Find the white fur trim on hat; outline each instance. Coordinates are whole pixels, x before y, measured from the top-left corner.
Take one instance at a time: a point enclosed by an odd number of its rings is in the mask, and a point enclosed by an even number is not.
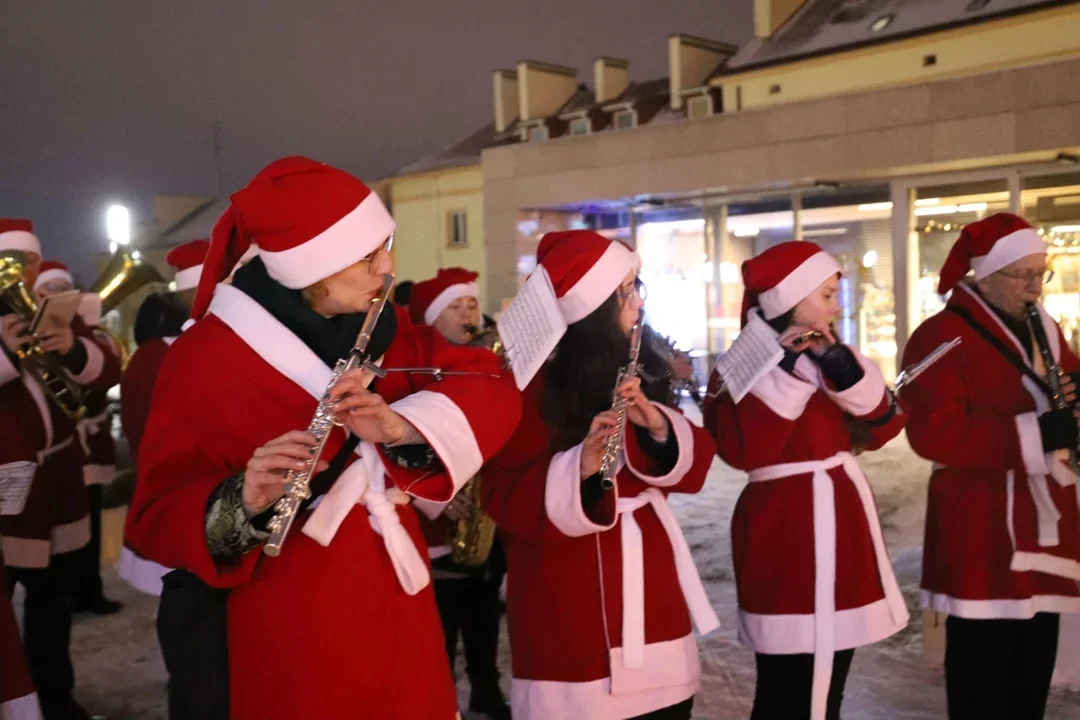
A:
[[[192,267],[177,271],[174,278],[175,286],[175,291],[179,292],[184,290],[193,289],[198,286],[203,267],[203,263]]]
[[[841,268],[833,257],[825,251],[820,251],[806,260],[774,287],[759,294],[759,304],[766,320],[770,320],[779,316],[796,306],[799,302],[808,296],[831,276],[841,272]]]
[[[433,325],[438,316],[452,303],[456,300],[463,297],[479,297],[478,285],[474,283],[464,283],[450,286],[443,290],[431,303],[424,313],[424,320],[427,325]]]
[[[620,242],[611,242],[602,255],[574,286],[562,297],[558,300],[560,309],[568,325],[582,320],[602,305],[619,287],[627,274],[641,266],[640,257]]]
[[[290,289],[305,288],[360,261],[380,247],[395,230],[395,222],[375,193],[370,193],[358,206],[320,234],[295,247],[279,252],[271,252],[261,248],[259,252],[271,277]]]
[[[1022,258],[1032,255],[1048,253],[1043,239],[1034,229],[1025,228],[1014,232],[997,240],[986,255],[972,258],[971,265],[976,280],[981,280]]]
[[[41,254],[40,242],[33,233],[22,230],[12,230],[0,233],[0,249],[36,253],[40,258]]]
[[[73,277],[68,271],[58,268],[51,268],[40,273],[34,284],[34,289],[36,290],[46,284],[59,280],[65,280],[74,285]]]

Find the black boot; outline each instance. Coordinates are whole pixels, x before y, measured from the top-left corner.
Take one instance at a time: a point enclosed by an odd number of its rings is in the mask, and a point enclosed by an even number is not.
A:
[[[511,720],[511,711],[499,687],[497,678],[471,678],[471,692],[469,706],[470,711],[487,715],[492,720]]]

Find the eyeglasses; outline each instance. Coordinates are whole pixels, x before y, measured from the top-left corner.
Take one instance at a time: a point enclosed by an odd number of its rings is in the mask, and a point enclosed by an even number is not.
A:
[[[1038,271],[1031,271],[1012,273],[1000,272],[1001,275],[1012,280],[1023,282],[1024,285],[1028,285],[1036,281],[1043,285],[1048,284],[1054,277],[1054,270],[1040,270]]]
[[[647,296],[647,289],[641,278],[635,278],[634,282],[632,287],[628,288],[619,287],[616,291],[616,295],[623,302],[629,301],[636,294],[643,302]]]
[[[384,254],[389,254],[394,242],[394,234],[392,233],[385,242],[385,243],[367,256],[361,261],[368,264],[369,273],[373,275],[375,274],[374,270],[377,266],[379,261]]]

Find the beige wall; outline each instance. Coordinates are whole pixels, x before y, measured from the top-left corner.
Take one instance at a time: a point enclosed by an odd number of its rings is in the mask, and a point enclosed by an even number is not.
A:
[[[549,117],[559,110],[574,93],[577,87],[576,73],[574,69],[529,62],[518,63],[517,68],[520,117],[524,120]]]
[[[628,63],[624,60],[604,58],[596,58],[593,66],[594,74],[594,90],[597,102],[601,103],[609,101],[619,96],[628,87]]]
[[[487,237],[487,307],[497,306],[517,290],[515,223],[519,209],[556,206],[591,199],[619,199],[638,194],[686,193],[707,190],[726,192],[818,180],[840,181],[888,177],[1050,159],[1060,151],[1080,151],[1080,58],[1043,65],[711,117],[695,121],[643,127],[633,131],[556,139],[543,145],[523,144],[490,149],[483,154],[483,199]]]
[[[807,0],[754,0],[754,9],[755,31],[756,36],[760,38],[769,38],[781,24],[787,20]]]
[[[921,83],[1011,67],[1080,56],[1080,3],[1069,6],[1036,12],[861,49],[715,78],[712,85],[723,88],[724,111],[745,110],[810,99],[907,84]],[[933,55],[936,64],[924,65],[925,57]]]
[[[395,271],[399,280],[421,281],[433,277],[440,267],[460,266],[480,273],[481,302],[484,302],[485,272],[483,195],[481,169],[479,165],[389,179],[393,212],[397,225],[394,250]],[[449,217],[451,213],[459,210],[466,211],[468,247],[462,248],[448,248],[450,233]]]

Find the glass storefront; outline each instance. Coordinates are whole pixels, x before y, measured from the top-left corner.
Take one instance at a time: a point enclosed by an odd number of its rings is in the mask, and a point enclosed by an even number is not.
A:
[[[1051,268],[1055,275],[1044,289],[1044,306],[1059,323],[1067,341],[1075,351],[1080,351],[1080,172],[1045,176],[1022,177],[1020,204],[1023,216],[1037,229],[1047,243]]]

